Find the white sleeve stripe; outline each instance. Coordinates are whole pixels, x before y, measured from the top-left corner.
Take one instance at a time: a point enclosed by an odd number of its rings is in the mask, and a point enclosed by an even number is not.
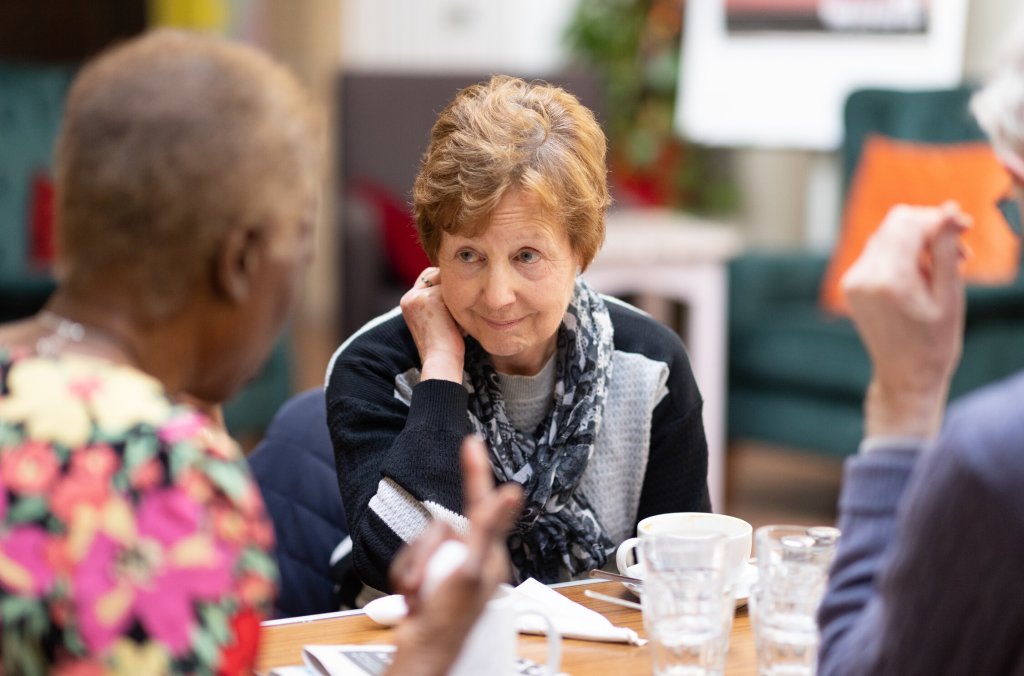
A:
[[[415,539],[424,531],[428,524],[431,516],[427,508],[404,489],[392,480],[385,478],[379,482],[377,492],[370,500],[369,507],[376,515],[384,521],[393,532],[405,542],[409,542]]]
[[[469,527],[469,520],[464,516],[452,511],[437,503],[431,501],[427,501],[421,504],[428,510],[432,517],[443,521],[447,523],[460,535],[467,535]]]
[[[330,566],[334,565],[339,561],[346,556],[352,551],[353,545],[352,540],[350,536],[346,536],[336,547],[333,551],[329,559]]]
[[[405,542],[409,542],[417,538],[425,529],[431,519],[435,518],[447,522],[460,536],[468,533],[469,523],[467,518],[433,501],[419,502],[407,491],[391,479],[386,479],[379,481],[377,493],[369,501],[369,508],[380,518]],[[341,549],[345,544],[344,540],[337,548]],[[332,554],[332,562],[336,558]]]

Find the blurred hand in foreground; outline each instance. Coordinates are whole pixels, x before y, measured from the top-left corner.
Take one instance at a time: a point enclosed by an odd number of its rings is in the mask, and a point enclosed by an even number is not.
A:
[[[421,537],[403,549],[390,568],[392,588],[405,596],[410,612],[396,630],[397,654],[389,673],[403,676],[424,674],[437,675],[446,673],[457,657],[464,640],[488,600],[493,596],[498,585],[510,578],[506,536],[522,508],[522,493],[519,484],[507,484],[495,489],[492,470],[483,442],[477,436],[470,436],[464,441],[461,449],[465,514],[469,521],[469,531],[463,539],[468,551],[465,561],[434,589],[424,594],[423,586],[428,561],[443,541],[457,537],[450,526],[435,519]]]

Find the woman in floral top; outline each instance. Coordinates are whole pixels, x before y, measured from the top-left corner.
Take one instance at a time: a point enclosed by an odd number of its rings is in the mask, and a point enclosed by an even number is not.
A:
[[[254,375],[272,345],[297,292],[299,276],[310,260],[319,157],[317,127],[304,93],[289,74],[255,51],[210,38],[163,31],[127,43],[86,66],[71,89],[57,154],[58,289],[39,316],[0,328],[0,674],[75,674],[250,673],[256,661],[259,624],[271,608],[277,575],[271,554],[273,532],[240,450],[204,411],[183,401],[220,403]]]
[[[56,358],[0,349],[0,481],[6,490],[0,491],[0,621],[5,659],[11,672],[33,672],[52,660],[74,662],[78,673],[102,673],[104,659],[74,660],[76,654],[107,655],[120,673],[163,673],[169,670],[236,673],[254,661],[258,624],[273,600],[275,570],[269,552],[274,532],[264,516],[261,499],[233,442],[203,415],[186,406],[175,406],[165,395],[159,382],[131,368],[90,357],[69,355]]]

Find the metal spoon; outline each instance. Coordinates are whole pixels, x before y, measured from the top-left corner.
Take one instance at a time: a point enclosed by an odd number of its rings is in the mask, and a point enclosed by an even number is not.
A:
[[[594,569],[589,572],[589,577],[606,579],[621,582],[628,583],[639,586],[643,586],[643,580],[639,578],[628,576],[599,569]]]
[[[642,606],[638,603],[608,595],[588,589],[584,590],[584,595],[588,597],[635,610],[642,610]]]

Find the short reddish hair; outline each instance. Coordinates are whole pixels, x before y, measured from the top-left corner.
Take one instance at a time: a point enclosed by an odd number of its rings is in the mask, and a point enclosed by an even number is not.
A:
[[[414,210],[421,243],[431,261],[436,262],[443,232],[475,235],[509,189],[519,189],[537,199],[546,208],[557,214],[584,270],[602,245],[605,233],[605,214],[610,202],[607,180],[605,137],[592,112],[564,89],[540,82],[499,75],[460,91],[437,119],[413,189]]]

